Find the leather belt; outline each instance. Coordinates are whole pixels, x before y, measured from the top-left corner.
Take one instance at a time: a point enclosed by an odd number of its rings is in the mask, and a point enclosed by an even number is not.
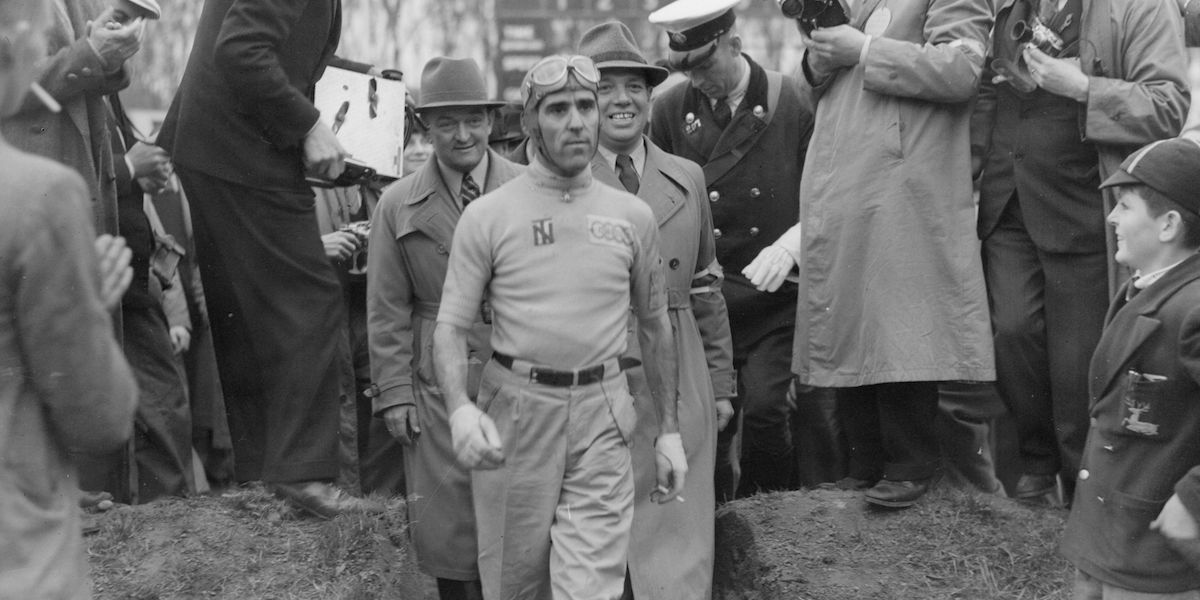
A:
[[[528,369],[530,382],[553,387],[568,387],[591,384],[602,381],[606,372],[606,364],[615,365],[618,371],[626,367],[617,361],[609,361],[605,363],[575,370],[561,370],[530,365],[505,354],[493,352],[493,360],[500,365],[511,371],[518,372],[514,367],[515,363],[522,362],[520,373]]]

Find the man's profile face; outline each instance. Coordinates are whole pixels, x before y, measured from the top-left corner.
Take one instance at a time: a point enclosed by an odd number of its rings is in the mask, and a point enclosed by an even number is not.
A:
[[[702,63],[685,72],[693,86],[701,91],[704,95],[712,100],[720,100],[726,98],[735,88],[739,79],[738,61],[740,60],[740,39],[734,36],[727,35],[717,42],[717,48],[713,55]]]
[[[611,150],[623,150],[640,140],[647,124],[650,99],[650,89],[643,74],[639,71],[631,69],[603,69],[597,93],[600,122],[600,144]]]
[[[565,89],[546,96],[539,105],[537,111],[538,124],[541,132],[541,142],[546,154],[551,160],[550,168],[562,176],[573,176],[588,168],[596,149],[599,120],[596,96],[593,92],[583,89]]]
[[[432,143],[434,153],[441,162],[460,173],[467,173],[479,164],[488,148],[487,141],[492,125],[491,113],[483,107],[445,107],[422,110],[422,115],[429,127],[429,137]]]

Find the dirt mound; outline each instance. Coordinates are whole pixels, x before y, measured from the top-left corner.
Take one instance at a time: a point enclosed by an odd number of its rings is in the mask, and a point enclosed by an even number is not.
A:
[[[392,510],[383,515],[343,515],[329,521],[305,518],[257,485],[216,496],[199,496],[186,499],[167,499],[135,507],[121,507],[100,516],[100,531],[86,538],[96,599],[148,600],[186,598],[337,600],[388,598],[423,599],[431,580],[417,572],[408,549],[402,501],[391,501]]]
[[[1031,507],[1008,500],[950,489],[935,489],[914,508],[899,511],[870,509],[859,493],[831,490],[819,490],[761,495],[727,504],[717,512],[715,595],[716,600],[787,600],[992,599],[1068,599],[1071,568],[1055,551],[1064,524],[1065,510]]]

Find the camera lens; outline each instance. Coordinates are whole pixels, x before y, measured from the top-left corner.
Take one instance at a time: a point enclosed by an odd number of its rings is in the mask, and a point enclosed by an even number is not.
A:
[[[800,17],[803,12],[803,0],[778,0],[779,7],[783,15],[786,17],[795,19]]]

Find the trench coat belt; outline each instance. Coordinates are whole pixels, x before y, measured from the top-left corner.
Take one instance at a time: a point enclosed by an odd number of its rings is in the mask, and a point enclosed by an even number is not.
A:
[[[686,310],[691,310],[691,291],[686,289],[667,288],[668,309],[677,311]]]
[[[640,363],[636,359],[614,358],[604,361],[604,363],[574,370],[562,370],[539,366],[524,360],[518,359],[499,352],[493,352],[493,359],[497,364],[519,375],[528,374],[529,382],[554,387],[569,387],[581,385],[586,385],[602,381],[606,373],[615,373]]]
[[[440,305],[438,302],[420,301],[416,301],[413,305],[413,315],[424,319],[436,321]]]

